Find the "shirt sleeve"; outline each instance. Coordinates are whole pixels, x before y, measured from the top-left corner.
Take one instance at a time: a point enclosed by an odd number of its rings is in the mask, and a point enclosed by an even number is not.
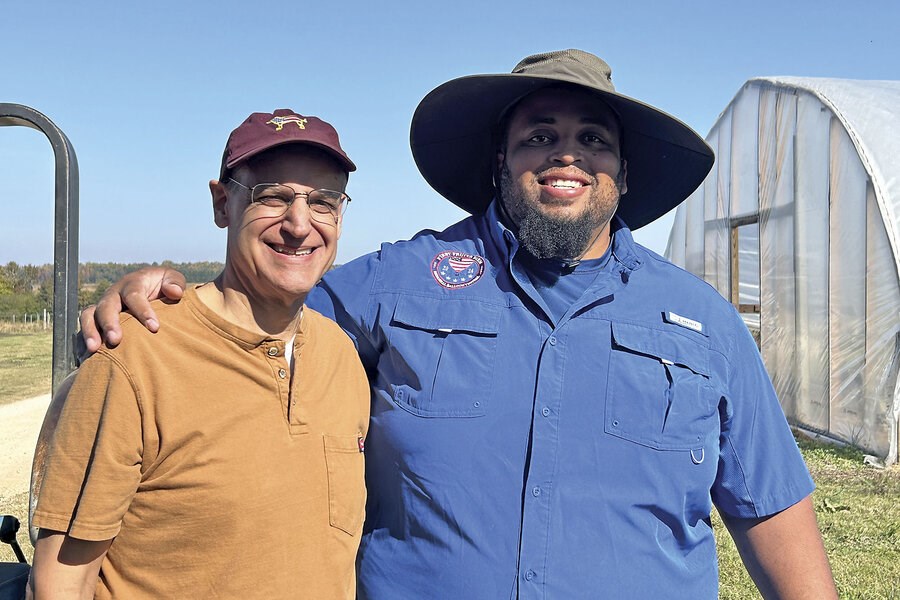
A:
[[[726,390],[721,407],[722,426],[718,472],[712,491],[712,498],[719,509],[730,515],[741,518],[758,518],[780,512],[806,497],[813,491],[814,485],[786,419],[767,372],[752,337],[736,312],[732,311],[732,348],[726,357],[728,374]]]
[[[373,310],[373,297],[382,264],[380,252],[369,254],[334,269],[325,275],[322,281],[311,291],[306,300],[308,306],[336,322],[350,337],[354,343],[367,372],[371,374],[377,365],[381,336],[374,323],[376,315],[372,314]]]
[[[44,475],[34,516],[34,524],[42,528],[66,532],[74,538],[92,541],[107,540],[115,537],[141,479],[142,451],[142,422],[138,396],[128,374],[112,355],[102,350],[82,365],[67,396],[45,460]]]

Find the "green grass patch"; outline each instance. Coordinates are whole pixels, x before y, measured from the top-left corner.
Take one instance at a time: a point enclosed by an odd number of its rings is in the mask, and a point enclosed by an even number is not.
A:
[[[813,495],[813,501],[840,597],[849,600],[900,600],[900,467],[880,470],[864,465],[862,453],[851,448],[830,446],[798,436],[798,442],[817,487]],[[716,533],[720,567],[720,598],[730,600],[760,599],[759,595],[744,569],[735,546],[718,516],[713,514],[713,523]]]
[[[0,405],[51,392],[51,378],[52,336],[50,331],[37,330],[33,331],[23,330],[11,332],[0,330]]]

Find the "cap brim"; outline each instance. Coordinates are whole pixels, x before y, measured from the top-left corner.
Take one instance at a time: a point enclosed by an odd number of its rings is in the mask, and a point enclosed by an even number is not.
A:
[[[566,81],[561,79],[514,73],[510,74],[468,76],[449,81],[431,91],[418,105],[411,122],[410,143],[414,159],[422,175],[434,189],[456,205],[473,214],[484,213],[494,194],[492,175],[496,152],[494,130],[503,110],[530,92]],[[621,199],[617,213],[632,230],[646,225],[678,205],[700,185],[714,163],[714,152],[699,135],[679,120],[653,107],[623,95],[571,81],[598,95],[618,112],[624,132],[627,164],[627,192]]]
[[[355,165],[348,157],[337,152],[332,148],[325,144],[310,140],[286,139],[283,141],[259,146],[249,150],[240,155],[234,156],[224,164],[220,170],[220,179],[224,178],[225,173],[241,163],[244,162],[257,155],[273,148],[289,144],[302,144],[317,147],[336,159],[348,172],[353,172],[357,169]]]

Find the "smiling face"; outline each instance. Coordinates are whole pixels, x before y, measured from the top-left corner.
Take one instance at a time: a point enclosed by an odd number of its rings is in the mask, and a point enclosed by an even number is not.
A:
[[[519,241],[529,252],[540,258],[599,258],[609,244],[609,222],[615,212],[621,195],[626,191],[625,164],[621,157],[619,128],[614,113],[594,95],[577,88],[553,87],[534,92],[519,102],[510,115],[503,145],[498,154],[500,173],[500,200],[518,232]]]
[[[250,203],[250,191],[233,183],[212,181],[210,185],[217,225],[228,228],[225,279],[227,286],[240,291],[257,304],[295,306],[303,301],[308,293],[334,262],[341,228],[341,221],[324,223],[312,219],[304,196],[297,196],[291,206],[281,215],[264,206]],[[299,194],[322,188],[344,192],[347,182],[347,172],[329,155],[313,147],[298,144],[278,147],[263,153],[234,169],[230,177],[248,187],[261,183],[283,183]]]

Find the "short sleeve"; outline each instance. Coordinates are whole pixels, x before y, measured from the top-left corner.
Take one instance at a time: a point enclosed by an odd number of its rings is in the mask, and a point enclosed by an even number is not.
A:
[[[111,539],[118,534],[122,520],[140,483],[143,445],[141,414],[138,396],[127,373],[111,354],[102,351],[87,360],[80,369],[66,399],[46,457],[44,476],[34,516],[34,524],[42,528],[66,532],[74,538],[92,541]]]
[[[785,417],[755,343],[737,313],[733,311],[731,323],[732,347],[726,354],[728,377],[721,411],[722,425],[718,471],[712,492],[712,499],[719,509],[730,515],[741,518],[758,518],[779,512],[808,496],[814,489],[813,483]]]

